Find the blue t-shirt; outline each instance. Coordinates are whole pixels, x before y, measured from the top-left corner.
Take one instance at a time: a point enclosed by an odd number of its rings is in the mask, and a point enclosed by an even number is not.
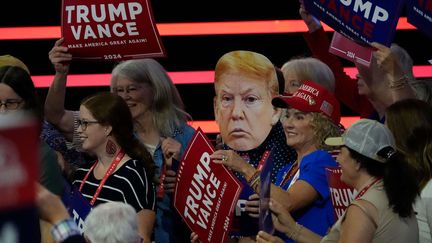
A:
[[[318,150],[305,156],[300,163],[297,180],[302,180],[308,183],[316,190],[319,195],[319,198],[311,204],[297,211],[292,213],[293,218],[300,224],[312,231],[322,236],[326,234],[328,230],[334,223],[334,216],[333,207],[331,201],[329,186],[327,180],[325,168],[337,166],[336,162],[327,151]],[[276,185],[279,185],[284,189],[287,190],[292,180],[292,178],[283,185],[280,185],[284,179],[287,173],[290,169],[292,165],[287,165],[277,174]],[[286,242],[295,242],[283,235],[281,235]]]

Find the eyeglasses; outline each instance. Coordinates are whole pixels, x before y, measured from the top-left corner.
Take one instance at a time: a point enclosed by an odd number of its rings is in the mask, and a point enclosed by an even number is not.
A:
[[[0,101],[0,108],[4,106],[5,108],[5,110],[13,110],[17,109],[22,102],[23,102],[23,100],[13,99],[8,99],[4,101]]]
[[[81,120],[76,121],[78,122],[79,126],[81,126],[82,131],[85,131],[87,128],[89,124],[96,124],[100,123],[97,121],[93,121]]]

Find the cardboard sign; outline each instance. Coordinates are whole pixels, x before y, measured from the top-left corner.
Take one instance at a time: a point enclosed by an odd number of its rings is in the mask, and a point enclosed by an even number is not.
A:
[[[259,213],[259,229],[264,231],[270,234],[273,234],[275,229],[273,224],[271,211],[269,208],[270,197],[271,185],[272,184],[271,179],[271,174],[274,162],[273,161],[273,155],[271,150],[270,154],[261,171],[260,178],[261,182],[260,187],[260,192],[259,197],[260,195],[259,208],[260,208]]]
[[[174,206],[192,231],[197,233],[201,242],[226,242],[230,228],[236,203],[242,188],[240,183],[237,179],[225,166],[211,162],[210,155],[214,152],[214,148],[200,128],[198,128],[185,152],[178,171],[177,180],[174,196]]]
[[[335,220],[336,221],[342,216],[351,202],[354,198],[356,193],[355,189],[349,186],[342,181],[341,181],[340,177],[342,173],[340,167],[326,167],[326,175],[330,190],[332,203],[333,204]]]
[[[407,14],[407,18],[408,22],[415,26],[420,30],[431,38],[432,38],[432,0],[407,0],[406,3]]]
[[[63,45],[67,46],[74,59],[109,60],[122,60],[135,58],[156,57],[161,57],[166,55],[154,20],[149,0],[123,0],[119,1],[109,0],[63,0],[62,9],[62,35],[65,40]]]
[[[404,0],[304,0],[305,9],[310,13],[331,27],[336,31],[344,35],[353,40],[363,43],[378,42],[390,47],[395,33],[397,24],[403,4]]]
[[[0,114],[0,190],[1,194],[0,207],[0,211],[11,208],[19,208],[25,206],[33,205],[35,198],[35,182],[37,181],[39,172],[39,136],[37,122],[34,118],[24,113],[18,112]]]
[[[329,48],[329,52],[343,58],[356,63],[369,67],[372,60],[372,56],[374,49],[370,47],[363,46],[345,37],[337,32],[334,32],[332,40]]]

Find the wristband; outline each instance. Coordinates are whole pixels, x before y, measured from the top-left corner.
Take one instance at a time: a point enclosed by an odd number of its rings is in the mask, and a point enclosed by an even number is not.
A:
[[[57,242],[61,242],[73,235],[79,235],[81,234],[77,226],[73,220],[74,219],[69,218],[61,221],[53,226],[51,230],[51,235],[52,233],[53,239]]]

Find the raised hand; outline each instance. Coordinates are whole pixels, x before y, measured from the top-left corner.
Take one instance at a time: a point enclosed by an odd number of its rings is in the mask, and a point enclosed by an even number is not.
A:
[[[49,54],[49,58],[54,67],[56,72],[61,73],[67,73],[69,70],[69,63],[72,59],[72,55],[68,52],[68,48],[62,45],[64,41],[64,39],[62,38],[58,40],[55,43],[54,47],[50,50]]]

